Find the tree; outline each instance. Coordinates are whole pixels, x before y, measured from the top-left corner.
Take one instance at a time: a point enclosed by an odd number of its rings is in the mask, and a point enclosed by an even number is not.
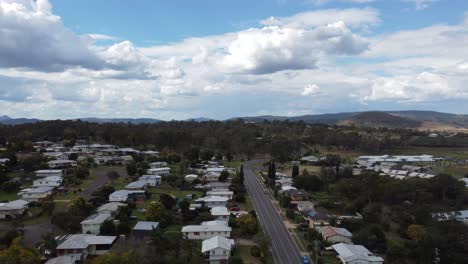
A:
[[[239,216],[237,219],[237,223],[239,224],[241,233],[245,235],[252,235],[256,233],[257,231],[257,221],[255,217],[250,214],[246,214]]]
[[[130,264],[139,263],[138,259],[137,261],[137,256],[132,252],[134,251],[129,251],[122,254],[114,253],[115,252],[108,253],[104,255],[98,256],[89,263],[94,264]]]
[[[357,244],[361,244],[371,250],[375,250],[381,252],[385,252],[386,248],[386,239],[385,234],[379,225],[374,224],[366,227],[354,233],[352,239],[353,243]]]
[[[55,203],[51,201],[44,201],[43,203],[42,201],[41,207],[42,211],[48,215],[51,216],[53,212],[55,207]]]
[[[426,237],[426,230],[424,226],[415,224],[412,224],[408,226],[406,234],[407,234],[409,238],[415,241],[421,241],[425,239]]]
[[[100,227],[100,235],[115,235],[116,233],[116,229],[114,224],[112,220],[105,220]]]
[[[167,210],[171,210],[175,205],[176,204],[176,200],[170,195],[166,194],[161,194],[159,198],[161,202]]]
[[[289,196],[285,195],[284,194],[281,198],[280,203],[281,207],[286,208],[290,208],[291,206],[291,198]]]
[[[55,239],[55,235],[52,233],[48,233],[42,237],[44,249],[50,252],[50,255],[54,256],[56,253],[57,242]]]
[[[17,237],[12,243],[10,247],[4,250],[0,251],[0,263],[11,264],[37,264],[41,263],[39,256],[32,250],[28,248],[21,246],[20,243],[21,237]]]
[[[259,246],[255,246],[251,247],[250,251],[250,255],[254,257],[261,257],[261,250]]]
[[[163,202],[153,201],[155,202],[151,202],[149,207],[145,214],[147,220],[150,221],[156,221],[160,220],[163,215],[165,214],[166,210],[166,209],[162,203]]]
[[[299,166],[297,165],[293,165],[292,170],[292,178],[294,178],[298,176],[299,176]]]
[[[90,207],[82,197],[75,197],[75,198],[71,200],[69,204],[67,205],[68,211],[68,213],[74,216],[83,216],[88,215],[90,211]]]
[[[239,175],[239,179],[241,184],[244,184],[244,178],[243,163],[240,167]]]
[[[219,181],[221,182],[225,182],[228,178],[229,176],[229,171],[228,173],[225,169],[224,171],[222,171],[219,177]]]
[[[88,177],[89,175],[89,169],[85,167],[81,166],[77,167],[76,167],[74,171],[76,177],[80,179],[84,179]]]
[[[107,175],[107,176],[112,182],[119,178],[120,176],[120,175],[117,171],[111,170],[112,171],[108,171],[106,175]]]
[[[135,162],[133,161],[129,163],[126,166],[127,174],[131,176],[135,175],[137,172],[137,167]]]

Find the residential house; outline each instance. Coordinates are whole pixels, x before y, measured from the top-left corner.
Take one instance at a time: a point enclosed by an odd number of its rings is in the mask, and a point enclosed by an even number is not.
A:
[[[67,235],[56,237],[56,240],[58,245],[56,249],[58,256],[68,256],[73,257],[75,261],[78,261],[83,264],[88,256],[98,255],[102,255],[108,253],[115,244],[117,240],[117,236],[98,236],[90,234],[76,234],[72,235]]]
[[[208,260],[210,264],[227,264],[231,255],[232,248],[234,245],[234,240],[226,238],[222,236],[214,236],[214,237],[207,239],[202,242],[202,248],[201,252],[207,256],[208,256]]]
[[[61,186],[62,182],[63,182],[63,178],[58,176],[50,176],[42,178],[33,181],[33,187],[39,187],[44,186],[57,187]]]
[[[0,158],[0,163],[1,165],[5,165],[5,164],[9,163],[10,159],[6,158]]]
[[[82,233],[85,234],[93,234],[98,235],[100,232],[100,228],[103,223],[107,220],[111,219],[112,218],[111,214],[105,213],[98,213],[92,215],[88,217],[80,223],[82,227]]]
[[[208,182],[204,187],[205,189],[213,191],[216,190],[224,190],[229,188],[230,184],[226,182]]]
[[[315,203],[311,201],[291,201],[291,204],[294,204],[296,207],[297,211],[305,215],[309,213],[311,211],[315,209]]]
[[[24,200],[14,200],[16,201],[12,201],[4,203],[0,203],[0,219],[7,219],[7,220],[16,218],[21,215],[27,210],[27,206],[29,202]]]
[[[155,187],[161,184],[161,176],[157,175],[141,175],[143,176],[139,177],[139,181],[143,181],[147,183],[147,185],[151,187]]]
[[[375,255],[362,245],[356,245],[343,243],[339,243],[331,246],[336,253],[342,264],[380,264],[384,263],[383,258]]]
[[[227,207],[223,206],[215,206],[217,207],[212,207],[210,210],[211,214],[214,218],[216,220],[228,221],[229,220],[230,212],[229,212]]]
[[[305,190],[289,189],[291,190],[284,191],[284,194],[288,196],[294,201],[301,201],[307,199],[308,195],[306,191]]]
[[[76,167],[77,166],[77,162],[73,160],[51,160],[53,161],[49,161],[48,164],[49,168],[53,169],[58,168]]]
[[[311,164],[315,163],[319,161],[319,158],[318,158],[314,156],[305,156],[300,159],[300,161],[301,163],[306,164]]]
[[[138,221],[136,225],[134,227],[132,233],[135,237],[140,238],[146,237],[151,235],[153,230],[158,228],[159,224],[159,222],[139,221]]]
[[[195,179],[198,179],[198,175],[194,174],[189,174],[185,176],[185,181],[189,182],[193,182]]]
[[[205,204],[203,205],[210,208],[211,208],[219,206],[226,206],[229,199],[225,197],[217,196],[209,196],[205,197],[202,197],[194,201],[197,203]]]
[[[307,216],[308,216],[309,225],[311,228],[315,228],[317,226],[325,226],[329,225],[329,218],[327,214],[321,212],[314,209],[315,210],[310,211]]]
[[[447,213],[441,213],[433,214],[433,215],[435,219],[440,221],[453,220],[459,221],[464,223],[468,225],[468,210],[461,210],[459,211],[455,211]]]
[[[123,188],[126,190],[146,190],[148,183],[145,181],[135,181],[130,183]]]
[[[167,165],[167,162],[161,161],[157,161],[159,162],[153,162],[149,164],[150,166],[150,168],[162,168],[167,167],[168,163]]]
[[[39,178],[52,176],[61,177],[63,176],[63,171],[61,170],[38,170],[35,172],[36,177],[40,177]]]
[[[62,160],[68,159],[68,154],[60,152],[45,152],[41,154],[47,158],[54,159],[59,159],[57,160],[64,159]]]
[[[221,174],[216,172],[209,172],[205,174],[204,173],[203,179],[204,181],[209,182],[215,182],[219,181],[219,178]]]
[[[352,239],[352,233],[347,230],[348,229],[329,226],[323,226],[325,227],[321,227],[317,228],[320,233],[325,240],[333,244],[338,243],[345,243],[352,244],[351,237]]]
[[[208,239],[215,236],[229,237],[232,230],[228,225],[228,221],[208,221],[206,222],[202,222],[201,225],[192,225],[184,226],[181,231],[185,238],[192,240],[203,240]]]
[[[164,167],[160,168],[152,168],[147,170],[147,174],[154,175],[167,176],[171,175],[170,174],[171,169],[168,167]]]
[[[45,186],[40,186],[42,187],[24,189],[19,192],[18,195],[19,196],[24,200],[29,201],[39,201],[45,199],[51,195],[52,195],[54,188],[55,187]]]
[[[122,206],[123,207],[127,206],[128,205],[123,203],[117,202],[109,202],[98,207],[97,212],[97,213],[102,214],[109,214],[113,216],[115,216]]]
[[[112,202],[142,202],[146,199],[146,195],[144,190],[118,190],[109,195],[109,201]]]
[[[211,167],[206,169],[206,173],[217,173],[219,174],[226,170],[226,168],[225,168],[221,166],[222,167]]]
[[[223,189],[217,189],[219,190],[207,191],[206,194],[208,196],[218,196],[228,198],[230,200],[232,200],[234,195],[233,191],[229,191],[228,189],[221,190]]]
[[[143,151],[143,153],[144,155],[158,157],[160,153],[157,151],[147,150],[149,151]]]

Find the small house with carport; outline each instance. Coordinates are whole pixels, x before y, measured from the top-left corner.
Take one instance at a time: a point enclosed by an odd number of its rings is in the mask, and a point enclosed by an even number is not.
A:
[[[36,177],[40,178],[54,176],[58,177],[62,177],[63,175],[63,171],[61,170],[36,170],[35,173]]]
[[[314,228],[318,226],[328,226],[329,224],[329,219],[328,215],[322,212],[318,211],[314,209],[307,214],[310,228]]]
[[[162,177],[158,175],[141,175],[143,176],[139,177],[139,181],[143,181],[147,183],[147,186],[151,187],[155,187],[161,184],[161,179]]]
[[[208,196],[218,196],[228,198],[230,200],[232,200],[234,195],[233,191],[229,191],[228,189],[223,190],[221,189],[217,189],[219,190],[207,191],[206,194]]]
[[[342,243],[337,243],[339,244],[332,245],[332,249],[336,252],[337,256],[343,264],[384,264],[384,258],[375,255],[362,245],[357,245]]]
[[[33,187],[39,187],[44,186],[57,187],[61,186],[62,182],[63,182],[63,178],[58,176],[50,176],[42,178],[33,181]]]
[[[30,188],[21,190],[18,194],[23,200],[30,201],[40,201],[45,199],[51,195],[52,195],[54,188],[55,187],[45,186],[39,186],[41,187],[34,188]]]
[[[29,202],[25,200],[14,200],[16,201],[12,201],[4,203],[0,203],[0,219],[7,219],[7,220],[16,218],[22,215],[26,211],[28,207],[27,206]]]
[[[167,176],[171,175],[170,174],[171,169],[168,167],[164,167],[160,168],[151,168],[147,170],[147,174],[154,175]]]
[[[100,232],[100,228],[103,223],[107,220],[112,219],[112,215],[107,213],[98,213],[90,216],[84,220],[80,223],[82,227],[82,233],[85,234],[93,234],[98,235]]]
[[[134,227],[132,233],[135,237],[140,238],[151,236],[153,230],[157,229],[159,225],[159,222],[139,221]]]
[[[325,240],[329,242],[334,244],[337,243],[345,243],[352,244],[351,237],[352,239],[352,233],[347,230],[348,229],[329,226],[323,226],[325,227],[321,227],[317,228],[319,232]]]
[[[197,203],[200,203],[207,207],[211,208],[219,206],[227,206],[228,198],[219,196],[209,196],[205,197],[202,197],[194,201]]]
[[[216,182],[218,181],[221,174],[216,172],[210,172],[206,173],[203,177],[203,180],[207,182]]]
[[[212,207],[210,210],[211,214],[214,218],[216,220],[228,221],[229,220],[230,212],[229,212],[227,207],[223,206],[219,206],[215,207]]]
[[[113,216],[115,216],[122,207],[126,207],[128,205],[123,203],[117,202],[110,202],[108,203],[100,205],[96,211],[97,213],[104,214],[109,214]]]
[[[115,244],[117,240],[117,236],[98,236],[90,234],[75,234],[71,235],[65,235],[56,237],[57,245],[56,251],[58,256],[70,256],[81,263],[85,263],[85,261],[88,256],[101,255],[107,254]]]
[[[126,190],[146,190],[148,183],[146,181],[142,181],[138,180],[140,181],[135,181],[130,183],[123,188]]]
[[[77,166],[77,162],[73,160],[57,159],[59,160],[53,160],[48,162],[49,169],[50,168],[52,169],[59,168],[75,167]]]

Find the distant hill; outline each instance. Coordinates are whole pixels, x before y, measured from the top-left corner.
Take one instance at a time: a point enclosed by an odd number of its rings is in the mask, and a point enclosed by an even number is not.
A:
[[[392,114],[384,112],[364,112],[352,116],[351,118],[339,121],[338,124],[341,125],[352,125],[368,127],[376,127],[399,128],[417,128],[421,126],[422,122],[414,119],[410,119],[405,117]]]
[[[31,123],[35,123],[40,121],[42,120],[37,119],[19,118],[12,118],[8,116],[4,115],[2,116],[0,116],[0,123],[3,124],[13,125]]]
[[[153,124],[161,122],[162,121],[158,119],[146,118],[134,118],[136,119],[130,118],[100,118],[91,117],[87,118],[79,118],[79,120],[94,123],[102,123],[100,124],[107,123],[122,123],[141,124]]]
[[[256,123],[266,121],[283,121],[287,120],[292,121],[302,121],[309,124],[319,123],[331,125],[352,125],[370,127],[407,128],[425,130],[453,131],[468,132],[468,115],[464,115],[438,112],[432,111],[422,111],[411,110],[407,111],[379,111],[334,113],[326,114],[295,116],[291,117],[270,115],[246,117],[238,117],[225,120],[225,121],[242,119],[245,122],[252,122]],[[162,120],[149,118],[103,118],[90,117],[78,119],[83,121],[97,123],[121,123],[144,124],[155,124],[163,121]],[[38,119],[16,118],[11,118],[7,116],[0,116],[0,123],[14,125],[18,124],[31,123],[42,121]],[[197,118],[192,118],[185,120],[199,122],[214,121],[214,119],[201,117]]]

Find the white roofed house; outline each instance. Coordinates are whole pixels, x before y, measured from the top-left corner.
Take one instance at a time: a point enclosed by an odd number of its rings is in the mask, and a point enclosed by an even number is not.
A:
[[[218,189],[220,190],[207,191],[206,194],[208,196],[219,196],[227,198],[230,200],[232,200],[234,195],[233,191],[229,191],[228,189]]]
[[[62,168],[73,167],[77,166],[77,162],[73,160],[51,160],[53,161],[49,161],[48,164],[49,168],[53,169],[58,168]]]
[[[198,175],[194,174],[189,174],[184,177],[185,179],[185,181],[190,182],[192,182],[196,179],[198,179]]]
[[[36,170],[35,173],[36,177],[46,177],[53,176],[62,177],[63,175],[63,171],[61,170]]]
[[[135,202],[144,201],[146,195],[144,190],[118,190],[109,195],[109,201],[112,202]]]
[[[0,203],[0,219],[12,219],[16,218],[21,215],[27,210],[27,206],[29,202],[24,200],[14,200],[16,201],[12,201],[4,203]]]
[[[147,170],[147,174],[154,175],[167,176],[171,175],[170,174],[171,169],[168,167],[164,167],[160,168],[151,168]]]
[[[0,163],[1,165],[5,165],[5,164],[9,163],[10,159],[6,158],[0,158]]]
[[[85,234],[93,234],[98,235],[100,232],[100,228],[103,223],[107,220],[112,219],[112,215],[107,213],[97,213],[99,214],[94,214],[90,216],[84,220],[80,223],[82,227],[82,233]]]
[[[337,256],[343,264],[380,264],[384,263],[383,258],[375,255],[362,245],[355,245],[343,243],[339,243],[331,246],[335,252],[336,252]]]
[[[141,175],[143,176],[139,177],[139,181],[143,181],[147,183],[149,187],[155,187],[161,184],[161,179],[162,177],[158,175]]]
[[[202,197],[194,201],[197,203],[201,203],[205,205],[204,206],[211,208],[219,206],[227,206],[228,198],[219,196],[209,196],[205,197]]]
[[[216,190],[223,189],[221,190],[228,189],[230,184],[226,182],[211,182],[205,185],[205,187],[206,189],[211,190]]]
[[[43,200],[52,195],[54,188],[55,187],[45,186],[40,186],[42,187],[24,189],[19,192],[18,195],[19,196],[24,200],[29,201],[38,201]]]
[[[203,180],[207,182],[216,182],[218,181],[221,174],[217,172],[208,172],[203,176]]]
[[[207,256],[210,264],[218,264],[227,263],[231,255],[232,248],[234,245],[234,240],[230,239],[220,236],[217,236],[207,239],[202,242],[202,253]]]
[[[211,214],[215,219],[216,220],[228,221],[229,220],[230,212],[229,212],[227,207],[223,206],[217,206],[210,209]]]
[[[33,187],[39,187],[44,186],[57,187],[61,186],[62,182],[63,182],[63,178],[58,176],[50,176],[42,178],[33,181]]]
[[[208,239],[215,236],[230,237],[231,232],[232,228],[228,226],[228,221],[206,221],[208,222],[203,222],[199,225],[192,225],[184,226],[181,231],[186,239],[195,240],[201,240]]]
[[[112,247],[113,247],[117,240],[117,236],[98,236],[90,234],[75,234],[73,235],[67,235],[56,237],[56,240],[58,245],[56,249],[58,256],[68,256],[73,257],[74,261],[79,261],[83,264],[87,257],[91,255],[102,255],[108,253]]]
[[[133,182],[132,182],[125,186],[124,189],[127,190],[146,190],[148,183],[145,181],[139,181],[141,180]]]
[[[161,161],[157,161],[159,162],[153,162],[149,164],[150,166],[150,168],[162,168],[167,167],[168,163],[167,165],[167,162]]]
[[[119,211],[121,207],[124,207],[128,205],[123,203],[117,202],[108,202],[110,203],[102,204],[102,205],[98,207],[97,212],[102,214],[104,213],[109,214],[113,216],[115,216],[118,211]]]

